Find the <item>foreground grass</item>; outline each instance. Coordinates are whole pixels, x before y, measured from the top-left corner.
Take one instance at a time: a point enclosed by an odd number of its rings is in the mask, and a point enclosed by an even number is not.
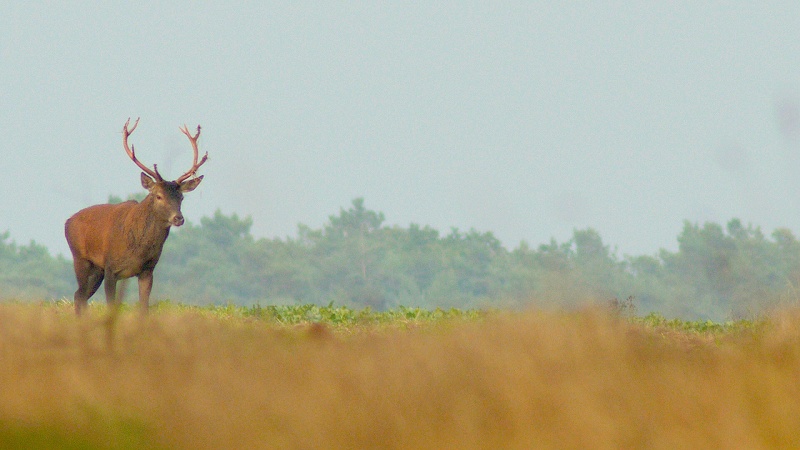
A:
[[[146,319],[124,312],[115,323],[106,322],[103,308],[93,308],[89,317],[74,319],[68,305],[42,306],[0,305],[0,448],[592,448],[743,448],[800,447],[800,312],[786,311],[760,323],[723,324],[671,322],[657,316],[627,320],[599,310],[568,313],[492,313],[403,309],[384,314],[331,307],[196,308],[162,304]]]

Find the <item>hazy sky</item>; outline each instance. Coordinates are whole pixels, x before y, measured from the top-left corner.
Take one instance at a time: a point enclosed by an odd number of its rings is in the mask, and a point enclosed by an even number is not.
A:
[[[385,212],[388,224],[426,223],[446,234],[451,227],[493,232],[508,247],[568,239],[575,228],[594,227],[619,254],[653,254],[660,248],[674,249],[684,220],[726,222],[735,216],[770,233],[777,226],[800,230],[800,2],[669,2],[424,2],[417,6],[406,2],[261,2],[236,8],[231,2],[133,2],[1,2],[0,17],[0,228],[22,245],[33,239],[58,253],[68,253],[63,234],[64,219],[83,207],[140,191],[139,171],[122,151],[120,130],[129,116],[142,118],[132,138],[139,158],[173,180],[191,165],[191,148],[177,126],[202,124],[201,150],[209,153],[201,186],[184,200],[184,215],[193,223],[217,210],[253,217],[255,237],[295,236],[298,222],[317,228],[357,197],[364,197],[368,208]]]

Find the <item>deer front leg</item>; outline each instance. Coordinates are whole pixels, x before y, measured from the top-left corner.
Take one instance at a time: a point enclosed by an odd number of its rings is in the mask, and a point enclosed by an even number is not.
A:
[[[138,277],[139,289],[139,304],[141,313],[146,314],[149,309],[149,299],[153,282],[153,274],[152,270],[147,270],[140,273]]]
[[[116,294],[117,276],[107,267],[105,271],[104,282],[104,288],[107,302],[108,306],[117,309],[121,303],[121,299],[117,299]]]

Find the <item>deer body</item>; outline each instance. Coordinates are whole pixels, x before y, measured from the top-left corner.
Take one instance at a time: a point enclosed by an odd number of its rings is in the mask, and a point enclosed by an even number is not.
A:
[[[173,182],[163,180],[155,167],[152,171],[137,160],[132,147],[128,149],[127,138],[136,126],[128,132],[127,123],[123,129],[123,142],[127,153],[136,164],[145,171],[141,175],[142,186],[150,192],[142,202],[130,201],[118,204],[94,205],[79,211],[66,221],[65,233],[72,255],[78,287],[74,296],[76,314],[80,314],[104,280],[106,299],[109,304],[117,307],[116,284],[118,280],[137,276],[139,281],[139,303],[143,312],[147,312],[153,279],[153,271],[159,259],[165,242],[172,226],[180,226],[185,222],[180,209],[184,193],[194,190],[203,178],[202,176],[188,180],[207,159],[207,154],[198,164],[197,140],[200,128],[195,136],[191,136],[184,127],[183,132],[189,137],[194,149],[194,164],[191,170]]]

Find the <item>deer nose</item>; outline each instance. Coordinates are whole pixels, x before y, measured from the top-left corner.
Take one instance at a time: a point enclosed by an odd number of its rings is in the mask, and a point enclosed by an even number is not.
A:
[[[183,225],[184,223],[184,217],[180,213],[173,216],[172,221],[172,225],[178,227]]]

